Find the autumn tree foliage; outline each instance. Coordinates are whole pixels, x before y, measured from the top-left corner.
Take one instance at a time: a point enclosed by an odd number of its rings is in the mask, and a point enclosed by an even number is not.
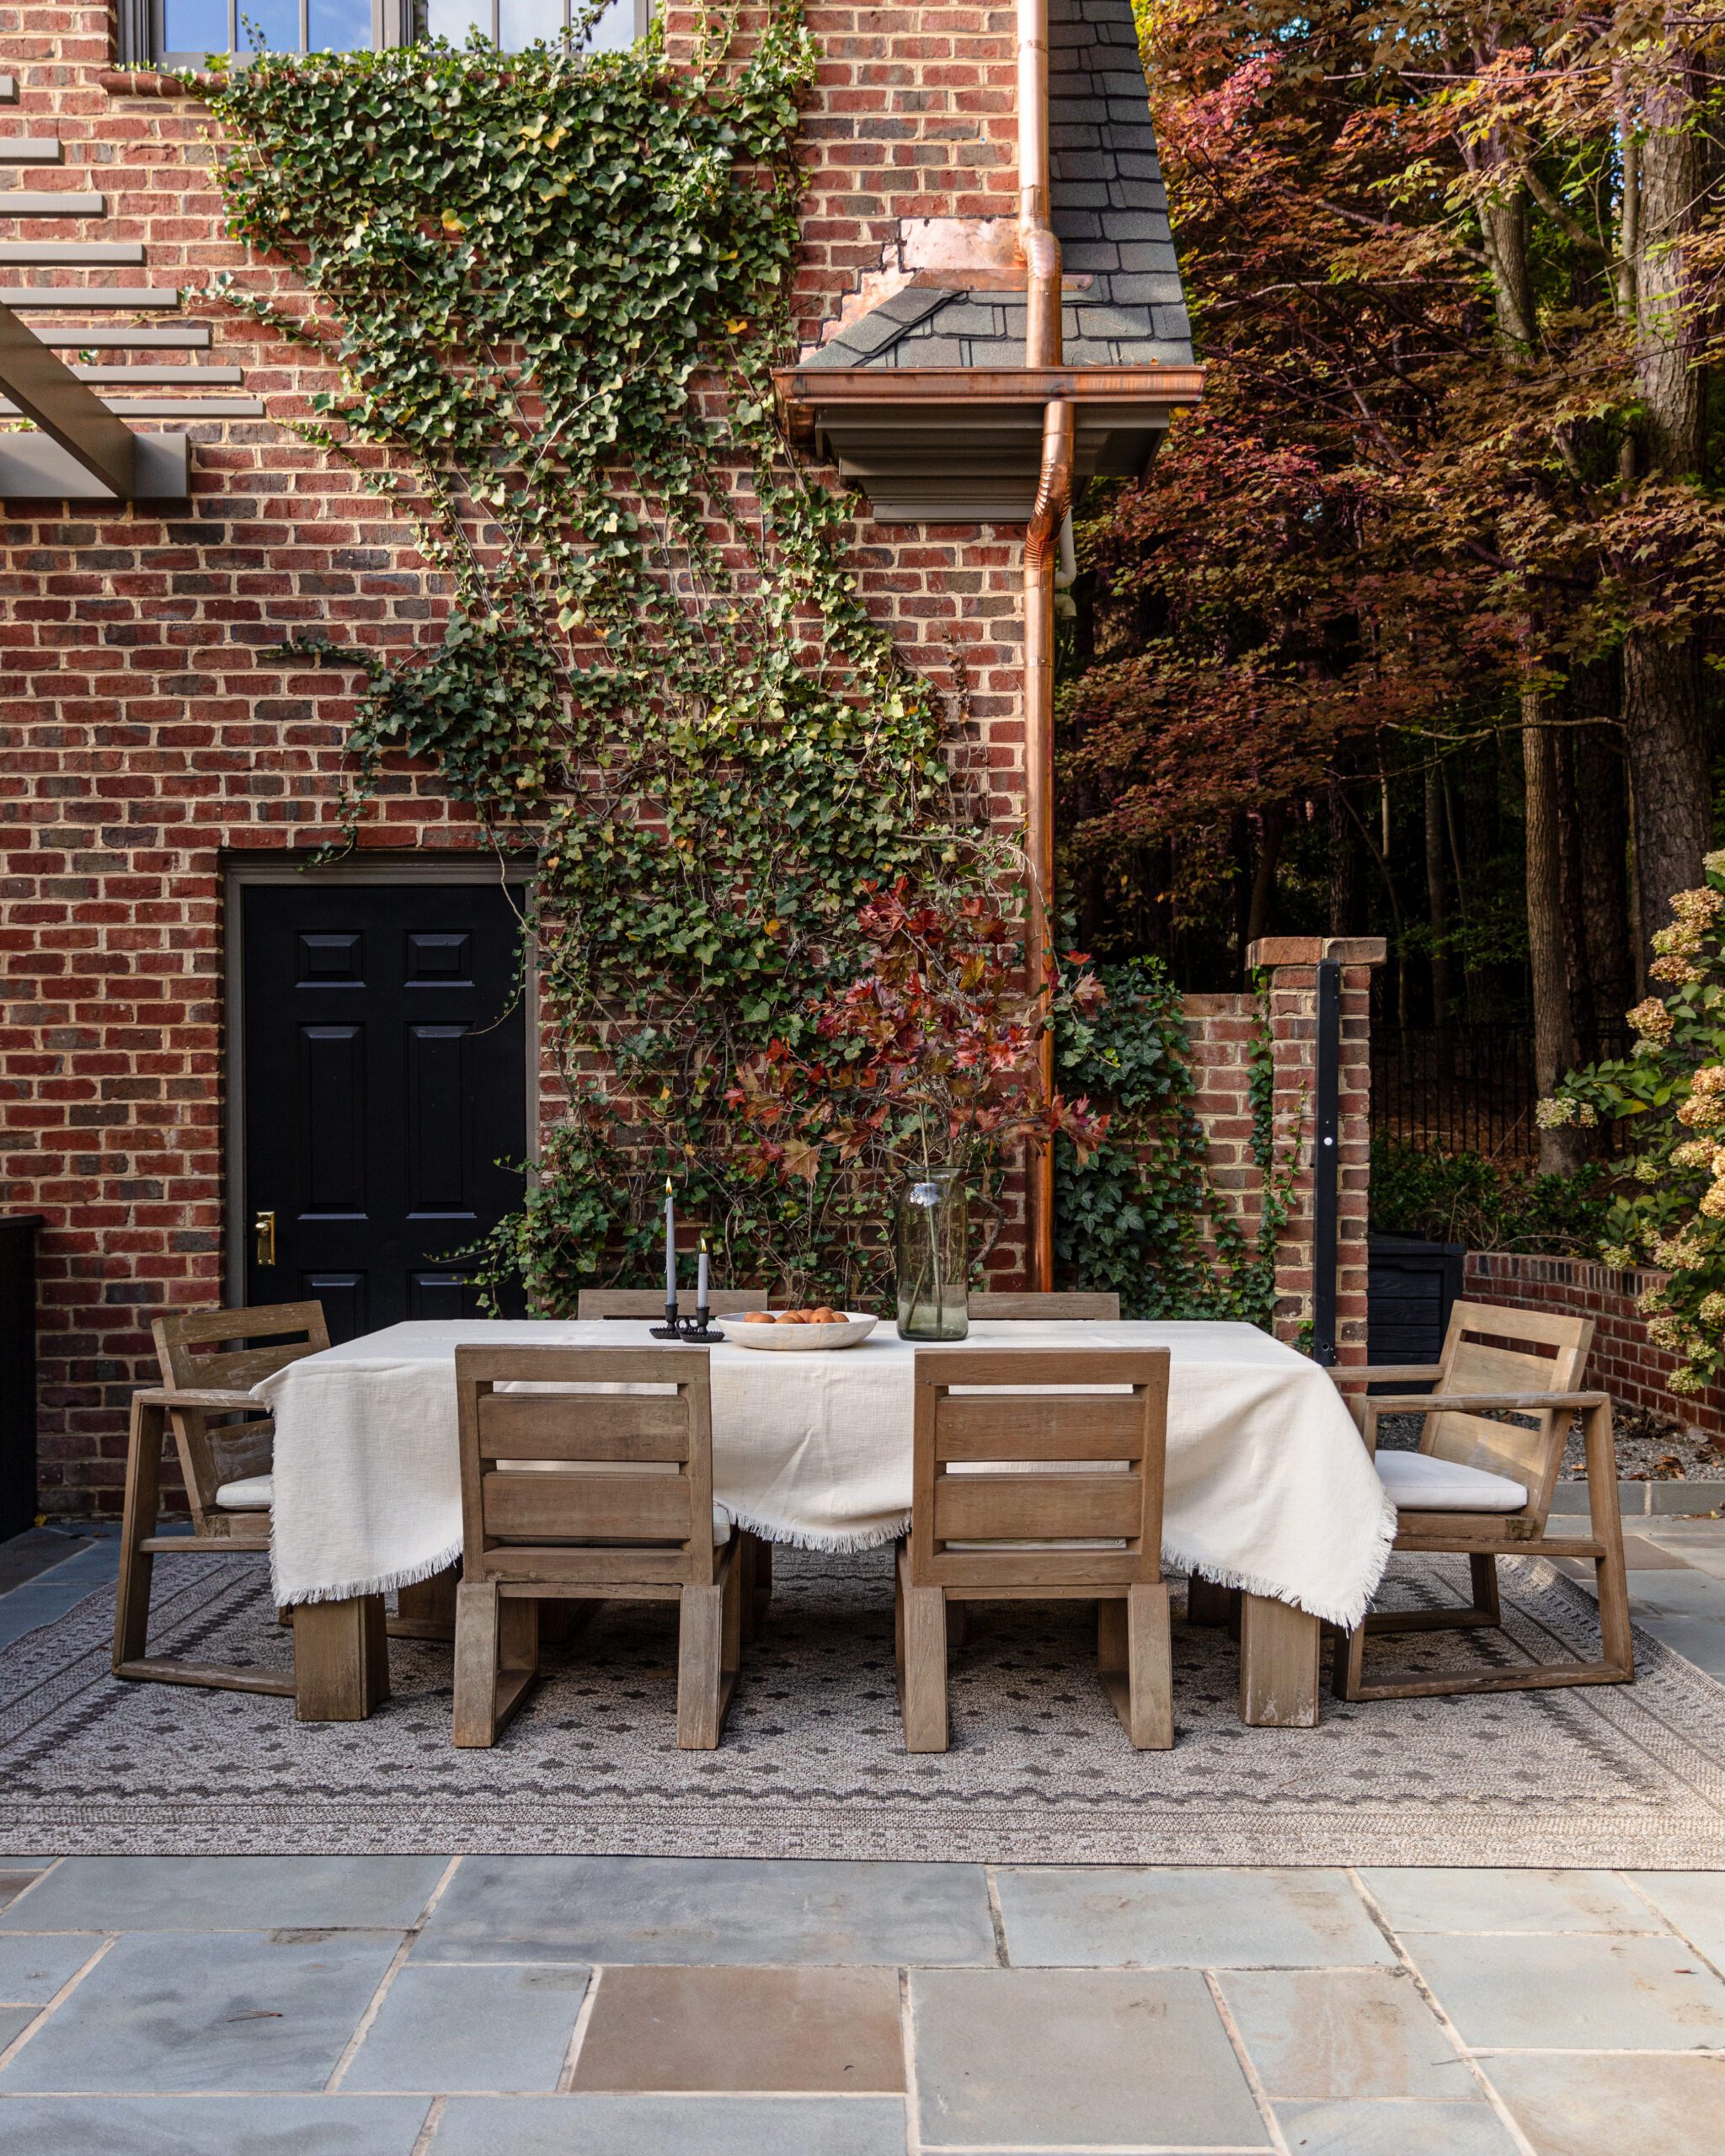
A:
[[[1485,778],[1507,790],[1521,856],[1528,969],[1546,1085],[1632,997],[1647,939],[1712,843],[1713,670],[1725,598],[1725,515],[1710,481],[1718,429],[1706,386],[1720,329],[1725,6],[1296,5],[1285,0],[1140,0],[1172,218],[1209,386],[1145,481],[1092,506],[1081,539],[1083,605],[1063,701],[1065,865],[1086,943],[1172,947],[1193,925],[1231,944],[1271,926],[1359,927],[1367,907],[1423,964],[1439,1025],[1459,997],[1458,920],[1485,903],[1455,797]]]

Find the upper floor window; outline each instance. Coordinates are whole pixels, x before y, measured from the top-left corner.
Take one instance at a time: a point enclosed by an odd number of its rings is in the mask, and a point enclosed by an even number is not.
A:
[[[346,51],[398,45],[426,33],[460,43],[476,28],[504,50],[513,51],[564,31],[581,8],[569,0],[152,0],[152,54],[157,63],[168,68],[195,69],[211,53],[244,53],[259,45],[275,51]],[[651,0],[612,0],[585,39],[587,50],[608,51],[626,47],[646,30]],[[122,27],[133,10],[121,7]]]

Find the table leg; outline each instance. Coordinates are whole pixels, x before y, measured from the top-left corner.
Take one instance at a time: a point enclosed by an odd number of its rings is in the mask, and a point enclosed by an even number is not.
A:
[[[1194,1625],[1227,1628],[1236,1636],[1239,1629],[1241,1598],[1237,1590],[1225,1588],[1194,1572],[1188,1578],[1187,1594],[1187,1622]]]
[[[296,1718],[309,1721],[360,1721],[389,1696],[387,1617],[382,1595],[369,1595],[346,1600],[299,1604],[295,1610]]]
[[[1242,1596],[1240,1712],[1242,1721],[1252,1726],[1313,1727],[1318,1724],[1321,1624],[1316,1615],[1272,1598],[1247,1594]]]

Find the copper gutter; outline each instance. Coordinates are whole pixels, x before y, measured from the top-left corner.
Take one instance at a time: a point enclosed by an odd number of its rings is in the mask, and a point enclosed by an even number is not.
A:
[[[1039,485],[1023,547],[1026,841],[1030,884],[1027,918],[1027,963],[1033,985],[1052,990],[1055,970],[1048,910],[1054,894],[1053,743],[1055,584],[1059,533],[1071,502],[1075,437],[1074,406],[1070,398],[1054,398],[1045,406]],[[1051,228],[1047,0],[1017,0],[1018,246],[1028,272],[1025,368],[1058,369],[1062,360],[1061,248]],[[1027,1179],[1027,1231],[1029,1285],[1044,1292],[1054,1286],[1053,1146],[1051,1142],[1033,1150]],[[1039,1051],[1044,1088],[1054,1088],[1053,1040],[1045,1034]]]

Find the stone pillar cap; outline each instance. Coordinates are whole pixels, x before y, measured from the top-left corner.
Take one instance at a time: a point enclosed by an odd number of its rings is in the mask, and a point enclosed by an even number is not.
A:
[[[1334,937],[1313,936],[1265,937],[1249,944],[1246,955],[1247,969],[1316,965],[1321,959],[1332,958],[1346,964],[1373,966],[1385,963],[1387,941],[1381,937]]]

